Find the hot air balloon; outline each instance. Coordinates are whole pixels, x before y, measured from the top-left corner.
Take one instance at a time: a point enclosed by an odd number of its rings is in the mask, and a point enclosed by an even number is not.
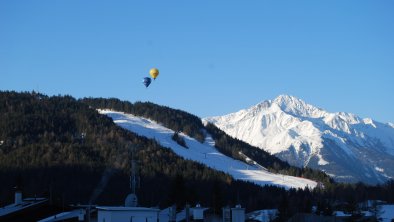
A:
[[[155,80],[159,74],[159,70],[156,68],[152,68],[149,73],[150,73],[150,76]]]
[[[147,77],[144,77],[142,83],[143,81],[143,83],[146,87],[147,88],[151,83],[151,78]]]

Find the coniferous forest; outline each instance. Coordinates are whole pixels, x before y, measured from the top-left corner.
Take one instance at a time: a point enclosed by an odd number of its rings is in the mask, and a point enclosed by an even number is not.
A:
[[[92,98],[76,99],[70,96],[48,96],[34,92],[24,92],[2,91],[0,97],[0,207],[12,202],[15,187],[22,189],[24,196],[46,196],[53,205],[76,204],[93,204],[122,205],[126,196],[130,192],[129,181],[131,156],[137,161],[139,178],[137,192],[140,205],[166,207],[176,203],[179,208],[186,203],[194,204],[199,203],[210,208],[219,214],[222,206],[240,203],[249,211],[258,209],[275,208],[279,209],[281,218],[286,218],[297,212],[310,212],[312,205],[317,206],[321,213],[329,215],[335,207],[343,204],[351,211],[358,202],[371,199],[378,199],[394,204],[394,181],[389,181],[383,184],[372,186],[360,183],[354,184],[337,183],[321,171],[294,167],[263,151],[227,135],[211,124],[204,126],[200,118],[186,112],[147,102],[132,103],[115,99]],[[241,152],[252,158],[261,165],[274,172],[312,179],[321,182],[319,188],[300,190],[293,189],[287,190],[273,186],[262,187],[249,183],[234,180],[228,175],[208,168],[201,164],[181,158],[167,148],[161,147],[158,143],[117,127],[110,118],[99,114],[97,109],[109,109],[130,113],[152,119],[177,132],[183,132],[203,143],[206,132],[211,134],[215,140],[217,148],[223,153],[236,159],[242,160]]]

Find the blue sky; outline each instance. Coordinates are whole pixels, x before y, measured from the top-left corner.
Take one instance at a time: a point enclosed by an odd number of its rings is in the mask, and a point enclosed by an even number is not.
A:
[[[290,94],[331,112],[345,111],[384,122],[394,122],[394,1],[388,1],[224,1],[91,1],[63,0],[21,1],[5,0],[0,2],[0,90],[32,91],[37,90],[48,95],[68,94],[77,98],[88,97],[114,97],[132,102],[147,101],[187,111],[201,117],[227,114],[253,105],[267,99],[272,99],[281,94]],[[160,71],[159,77],[146,89],[142,84],[142,78],[147,76],[151,67],[157,67]]]

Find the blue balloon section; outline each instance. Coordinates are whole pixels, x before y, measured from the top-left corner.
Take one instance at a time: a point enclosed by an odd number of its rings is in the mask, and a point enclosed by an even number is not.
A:
[[[147,87],[151,84],[151,78],[147,77],[146,76],[143,80],[143,84]]]

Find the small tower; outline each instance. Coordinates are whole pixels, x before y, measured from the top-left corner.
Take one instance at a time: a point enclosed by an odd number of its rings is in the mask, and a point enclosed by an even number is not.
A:
[[[17,179],[16,186],[14,187],[15,191],[14,200],[14,204],[17,205],[22,204],[23,200],[22,193],[22,188],[21,190],[22,184],[22,180],[19,176]]]
[[[134,159],[134,149],[133,147],[132,153],[131,164],[130,181],[130,185],[131,193],[126,197],[125,202],[125,207],[136,207],[138,204],[138,197],[137,199],[135,188],[136,190],[136,167],[137,167],[136,163]]]

